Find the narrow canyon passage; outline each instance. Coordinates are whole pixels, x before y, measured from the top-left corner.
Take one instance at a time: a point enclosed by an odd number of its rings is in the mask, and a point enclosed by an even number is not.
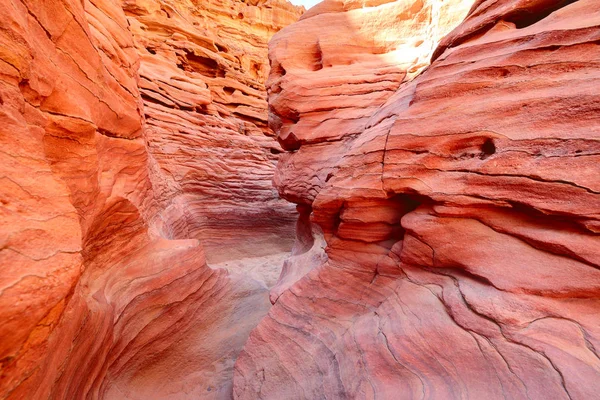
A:
[[[600,2],[592,0],[325,0],[308,11],[285,0],[0,0],[0,361],[0,400],[238,399],[242,400],[445,399],[594,400],[600,391]]]
[[[145,133],[150,159],[156,172],[152,182],[161,188],[162,205],[157,226],[163,236],[175,239],[198,239],[203,247],[209,268],[226,270],[225,287],[210,296],[220,299],[208,309],[213,316],[207,319],[200,317],[186,329],[180,340],[160,352],[160,358],[153,355],[128,374],[116,376],[104,394],[108,399],[124,395],[131,399],[159,398],[230,398],[232,393],[233,363],[251,331],[271,308],[267,294],[278,278],[285,258],[292,248],[296,215],[293,205],[280,200],[271,183],[276,160],[281,150],[267,125],[267,108],[264,84],[268,70],[267,43],[272,34],[299,16],[299,10],[284,2],[274,10],[241,2],[155,2],[127,3],[123,7],[136,48],[140,55],[140,91],[145,117]]]

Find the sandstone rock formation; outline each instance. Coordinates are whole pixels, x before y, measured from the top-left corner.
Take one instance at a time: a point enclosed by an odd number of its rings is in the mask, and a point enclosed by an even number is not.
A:
[[[156,171],[156,185],[161,189],[157,199],[161,202],[160,223],[163,235],[173,238],[200,238],[206,250],[209,262],[221,262],[243,257],[265,255],[289,250],[293,239],[293,223],[295,216],[293,206],[279,198],[271,183],[278,154],[282,152],[267,124],[267,104],[264,84],[268,73],[267,42],[276,31],[298,19],[300,10],[284,1],[189,1],[130,0],[124,3],[135,45],[140,55],[140,89],[146,120],[146,136],[153,167]]]
[[[269,254],[292,246],[287,232],[292,230],[293,208],[278,200],[269,183],[278,147],[272,143],[265,122],[266,105],[263,82],[266,72],[266,40],[279,28],[295,19],[301,11],[282,1],[214,2],[197,1],[105,0],[0,0],[0,169],[0,322],[0,399],[65,399],[230,398],[233,361],[251,329],[269,309],[266,284],[241,273],[208,268],[200,241],[206,241],[215,261]],[[256,239],[240,233],[242,227],[255,229]],[[261,252],[249,251],[260,243]]]
[[[237,399],[457,399],[592,399],[600,393],[600,96],[600,3],[594,0],[358,1],[325,0],[272,39],[270,53],[273,67],[268,85],[272,124],[286,153],[279,163],[274,182],[283,197],[300,205],[302,227],[294,255],[270,297],[275,304],[250,337],[235,365],[234,394]],[[311,252],[310,260],[297,262],[299,256]]]

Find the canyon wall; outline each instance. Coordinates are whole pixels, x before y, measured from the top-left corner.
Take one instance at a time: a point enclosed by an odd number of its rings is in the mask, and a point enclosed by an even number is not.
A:
[[[286,152],[277,167],[275,183],[282,197],[300,205],[297,245],[270,297],[274,305],[251,335],[235,365],[234,394],[237,399],[457,399],[592,399],[600,394],[600,91],[600,4],[595,0],[348,1],[326,0],[273,38],[269,49],[273,68],[267,85],[271,110],[270,122]]]
[[[152,165],[155,171],[155,186],[161,188],[156,197],[161,204],[161,211],[155,223],[163,236],[176,239],[192,237],[200,239],[207,252],[208,262],[217,263],[239,258],[287,252],[293,241],[294,206],[278,198],[271,181],[277,158],[282,151],[267,124],[267,104],[264,84],[268,73],[267,41],[276,31],[298,19],[301,10],[284,1],[190,1],[129,0],[124,2],[124,10],[128,18],[136,49],[140,55],[140,93],[143,101],[146,125],[145,133]]]
[[[65,399],[230,398],[233,363],[249,332],[268,311],[267,286],[273,278],[208,267],[201,243],[206,241],[208,257],[220,261],[273,254],[291,248],[294,208],[277,198],[270,181],[278,148],[266,123],[266,42],[275,31],[296,19],[302,11],[283,1],[245,1],[48,0],[0,0],[0,164],[2,169],[0,191],[0,399]],[[254,238],[239,228],[254,229]]]

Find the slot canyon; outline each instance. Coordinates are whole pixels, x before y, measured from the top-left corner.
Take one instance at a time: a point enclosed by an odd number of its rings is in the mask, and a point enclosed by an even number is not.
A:
[[[600,2],[596,0],[325,0],[310,9],[286,0],[0,0],[0,400],[238,399],[242,400],[435,399],[600,400]]]

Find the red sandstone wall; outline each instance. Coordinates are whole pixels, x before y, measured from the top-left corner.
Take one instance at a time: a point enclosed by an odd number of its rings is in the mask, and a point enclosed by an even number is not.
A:
[[[274,179],[283,197],[302,205],[302,229],[297,250],[270,296],[275,305],[251,335],[235,366],[234,393],[237,399],[401,399],[424,398],[447,399],[591,399],[600,394],[600,168],[600,91],[600,5],[597,1],[491,0],[446,2],[405,0],[360,2],[325,1],[273,38],[270,51],[273,67],[268,85],[273,125],[285,150]],[[298,258],[312,252],[309,262]]]
[[[200,241],[212,227],[197,221],[196,208],[226,216],[230,224],[247,217],[263,228],[270,241],[274,243],[290,216],[275,218],[272,227],[258,218],[278,203],[266,176],[275,164],[264,125],[266,105],[261,79],[267,71],[263,61],[253,73],[245,68],[265,50],[268,37],[300,12],[283,2],[242,4],[230,2],[235,11],[247,12],[251,21],[265,20],[249,44],[237,42],[242,39],[230,15],[205,2],[162,2],[165,12],[152,1],[87,0],[0,1],[0,180],[0,399],[157,398],[230,398],[233,362],[248,333],[269,308],[264,283],[207,267]],[[247,47],[257,50],[237,62],[219,54],[218,39],[204,37],[194,27],[165,20],[178,7],[230,26],[230,36],[223,43],[239,53]],[[197,71],[187,55],[208,47],[207,54],[225,65],[217,84]],[[156,105],[148,95],[157,86],[179,104]],[[223,100],[215,94],[225,84],[237,89]],[[226,106],[240,96],[240,118]],[[227,185],[239,188],[226,203],[221,197],[231,192]],[[222,230],[223,237],[233,234],[231,226]],[[157,48],[155,58],[143,46]],[[236,170],[227,175],[219,175],[222,168]],[[254,181],[248,176],[261,172],[261,179]],[[197,185],[211,187],[205,194]],[[182,58],[182,70],[175,65]],[[242,211],[235,215],[235,203]]]
[[[267,108],[265,82],[268,73],[267,42],[276,31],[298,19],[299,10],[285,1],[264,2],[179,0],[175,1],[139,0],[125,2],[124,7],[140,58],[140,91],[144,106],[146,125],[145,133],[156,183],[161,190],[157,197],[162,209],[154,222],[163,235],[173,238],[197,238],[202,240],[209,262],[220,262],[242,257],[257,256],[289,250],[293,241],[292,226],[296,216],[292,205],[279,198],[271,183],[277,157],[282,151],[267,124]]]

